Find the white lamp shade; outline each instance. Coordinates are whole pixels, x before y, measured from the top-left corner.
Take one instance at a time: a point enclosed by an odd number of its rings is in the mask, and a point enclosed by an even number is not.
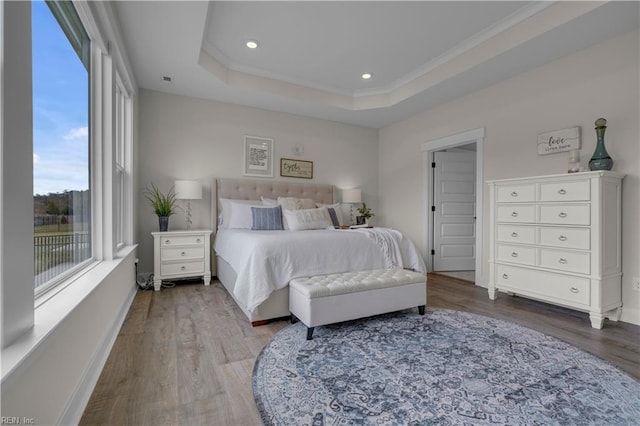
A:
[[[346,189],[342,190],[342,202],[345,203],[361,203],[362,201],[362,193],[361,189],[357,188],[354,188],[350,189]]]
[[[174,188],[176,195],[176,199],[202,199],[202,186],[200,182],[191,180],[176,180],[174,184]]]

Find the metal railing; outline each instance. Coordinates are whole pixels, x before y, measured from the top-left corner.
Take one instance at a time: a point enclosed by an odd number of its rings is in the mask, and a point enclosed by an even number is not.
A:
[[[90,234],[86,233],[72,233],[56,235],[34,236],[35,278],[35,288],[43,284],[77,264],[87,259],[91,256]]]

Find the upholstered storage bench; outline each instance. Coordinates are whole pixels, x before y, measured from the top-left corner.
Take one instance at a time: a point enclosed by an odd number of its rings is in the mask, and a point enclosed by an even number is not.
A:
[[[289,306],[292,321],[301,320],[307,327],[307,340],[311,340],[314,327],[344,321],[415,307],[419,307],[419,311],[422,316],[426,305],[426,275],[412,271],[401,269],[380,269],[341,273],[292,279],[289,284]]]

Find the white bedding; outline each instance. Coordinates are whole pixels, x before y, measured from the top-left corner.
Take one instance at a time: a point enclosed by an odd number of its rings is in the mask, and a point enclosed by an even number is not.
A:
[[[371,228],[369,229],[345,230],[330,229],[295,231],[255,231],[240,229],[227,229],[219,230],[216,236],[214,247],[216,254],[230,264],[237,273],[237,278],[234,289],[234,296],[244,309],[252,312],[275,291],[288,285],[289,281],[293,278],[398,266],[426,273],[426,268],[422,258],[411,241],[397,231],[384,228]]]

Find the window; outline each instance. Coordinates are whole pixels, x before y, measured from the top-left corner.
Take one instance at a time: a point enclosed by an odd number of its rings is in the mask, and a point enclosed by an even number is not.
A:
[[[114,190],[115,218],[114,235],[117,249],[121,247],[126,243],[126,238],[129,233],[127,227],[129,221],[127,213],[131,203],[128,200],[130,184],[129,150],[131,138],[130,134],[131,130],[131,102],[118,73],[116,71],[115,108],[115,136],[114,140],[115,144],[115,186]]]
[[[89,129],[90,101],[90,40],[72,3],[68,1],[33,1],[32,6],[33,131],[34,249],[35,295],[39,295],[54,286],[92,257],[90,157]]]

